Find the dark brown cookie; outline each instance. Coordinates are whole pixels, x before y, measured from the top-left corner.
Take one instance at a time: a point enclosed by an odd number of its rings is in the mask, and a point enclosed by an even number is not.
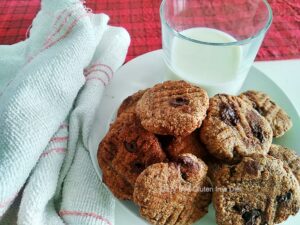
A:
[[[240,163],[235,166],[228,166],[224,165],[217,175],[215,191],[213,194],[213,201],[216,211],[217,225],[257,225],[266,224],[271,225],[283,222],[291,215],[296,215],[300,206],[300,190],[298,182],[290,169],[284,166],[283,162],[271,156],[255,155],[251,157],[245,157]]]
[[[125,99],[124,100],[121,104],[118,110],[117,115],[118,116],[120,116],[121,113],[126,112],[135,112],[135,108],[137,104],[137,103],[143,95],[147,89],[145,90],[141,90],[135,93],[130,96],[129,96]]]
[[[138,176],[145,168],[154,163],[162,162],[166,160],[165,154],[162,150],[158,141],[155,135],[145,130],[141,125],[135,113],[122,113],[111,126],[109,131],[105,137],[100,143],[98,153],[98,161],[103,173],[103,180],[116,197],[123,199],[132,199],[133,188],[135,181]]]
[[[155,164],[149,167],[141,173],[136,182],[134,190],[134,201],[140,208],[141,215],[147,219],[151,224],[158,225],[162,225],[166,224],[171,225],[186,225],[191,224],[205,215],[208,211],[208,206],[211,200],[211,193],[209,189],[210,185],[206,177],[207,167],[204,162],[193,155],[189,154],[184,154],[179,156],[176,162]]]
[[[267,154],[271,145],[273,136],[271,127],[265,118],[260,115],[253,107],[245,102],[239,97],[222,94],[223,95],[217,95],[210,99],[210,105],[207,114],[200,131],[200,137],[202,142],[213,156],[218,158],[227,162],[235,162],[240,160],[244,157],[256,153],[263,154]]]
[[[173,139],[170,143],[167,149],[167,153],[168,155],[171,159],[175,159],[180,155],[185,153],[189,153],[194,155],[202,159],[207,155],[207,151],[200,141],[199,138],[199,130],[196,130],[191,134],[185,137],[178,137]]]
[[[195,129],[200,127],[203,119],[205,117],[209,102],[206,91],[198,87],[192,85],[184,81],[168,81],[156,85],[147,91],[146,91],[138,103],[136,109],[141,121],[143,127],[153,133],[165,135],[182,136],[186,136],[192,133]]]
[[[292,122],[290,118],[286,112],[280,107],[270,99],[270,97],[266,94],[261,92],[255,91],[249,91],[242,93],[240,96],[243,100],[248,101],[261,115],[265,117],[270,124],[272,128],[274,137],[280,137],[292,127]]]
[[[295,151],[279,145],[272,144],[270,150],[268,154],[284,162],[291,169],[300,184],[300,158]]]

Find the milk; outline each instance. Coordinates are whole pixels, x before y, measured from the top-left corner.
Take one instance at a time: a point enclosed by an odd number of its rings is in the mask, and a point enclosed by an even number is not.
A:
[[[195,43],[181,38],[175,37],[173,40],[171,51],[171,58],[169,67],[172,72],[168,74],[167,79],[177,80],[182,79],[204,88],[208,91],[209,95],[211,96],[217,93],[221,93],[236,94],[241,87],[248,71],[242,71],[241,65],[242,53],[242,47],[237,45],[223,46],[215,46],[204,44]],[[181,32],[183,36],[196,40],[212,43],[221,43],[236,42],[236,39],[228,34],[216,29],[206,28],[191,28]]]

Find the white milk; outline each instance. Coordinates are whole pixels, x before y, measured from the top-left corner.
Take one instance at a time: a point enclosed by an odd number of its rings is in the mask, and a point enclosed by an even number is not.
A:
[[[236,94],[242,85],[247,73],[241,74],[241,71],[240,67],[242,55],[242,48],[239,46],[215,46],[196,43],[175,37],[173,41],[171,52],[171,69],[173,73],[170,73],[167,78],[168,79],[176,80],[181,79],[191,82],[206,89],[211,96],[217,93],[221,93]],[[209,28],[191,28],[181,32],[181,34],[187,37],[204,42],[217,43],[235,42],[237,40],[230,35],[218,30]]]

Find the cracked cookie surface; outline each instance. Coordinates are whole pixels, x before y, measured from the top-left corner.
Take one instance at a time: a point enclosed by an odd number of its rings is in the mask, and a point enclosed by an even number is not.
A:
[[[271,145],[273,135],[272,130],[267,120],[263,117],[250,105],[238,97],[224,94],[219,94],[210,99],[210,105],[206,117],[200,130],[200,138],[210,153],[215,157],[227,162],[238,162],[244,157],[255,153],[262,154],[267,154]]]
[[[244,100],[247,101],[264,117],[265,117],[270,124],[273,131],[273,136],[275,137],[279,137],[285,134],[292,126],[292,122],[290,118],[286,112],[274,102],[271,99],[268,95],[262,92],[254,91],[248,91],[243,93],[239,96]]]
[[[290,169],[284,165],[282,161],[270,156],[254,155],[251,157],[245,157],[240,163],[235,166],[230,166],[224,165],[217,175],[215,183],[217,190],[228,190],[226,191],[216,191],[213,195],[213,201],[216,211],[216,217],[218,225],[257,225],[266,224],[271,225],[283,222],[291,215],[295,215],[299,211],[300,203],[300,191],[298,182]]]
[[[156,134],[178,136],[186,136],[192,133],[193,131],[201,126],[202,121],[206,115],[206,113],[209,103],[207,92],[200,88],[192,85],[184,81],[167,81],[156,85],[144,93],[144,94],[138,103],[136,110],[141,120],[141,123],[145,129]]]
[[[128,200],[132,199],[133,190],[136,179],[141,172],[150,165],[154,163],[162,162],[166,160],[166,156],[161,147],[155,135],[147,131],[141,126],[138,118],[135,113],[122,113],[111,126],[108,133],[99,145],[98,156],[98,161],[103,174],[103,181],[109,188],[117,198]]]
[[[168,163],[158,163],[150,166],[140,174],[136,182],[134,190],[134,201],[140,208],[141,215],[147,219],[151,224],[158,225],[186,225],[191,224],[205,215],[208,210],[208,206],[211,201],[211,193],[205,189],[211,186],[210,185],[206,177],[207,167],[203,161],[195,156],[190,154],[183,154],[178,157],[176,161]]]

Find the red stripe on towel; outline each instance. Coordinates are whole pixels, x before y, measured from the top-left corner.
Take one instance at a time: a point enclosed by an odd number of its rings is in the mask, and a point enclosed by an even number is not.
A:
[[[51,149],[42,153],[41,156],[41,157],[45,157],[54,152],[59,153],[65,153],[67,149],[65,148],[54,148],[52,149]]]
[[[112,223],[107,219],[102,216],[92,212],[87,212],[75,211],[61,210],[59,213],[60,216],[76,216],[87,217],[91,217],[97,220],[103,221],[104,222],[108,224],[108,225],[112,225]]]
[[[67,136],[63,137],[54,137],[50,139],[50,142],[62,142],[67,140],[70,138]]]

